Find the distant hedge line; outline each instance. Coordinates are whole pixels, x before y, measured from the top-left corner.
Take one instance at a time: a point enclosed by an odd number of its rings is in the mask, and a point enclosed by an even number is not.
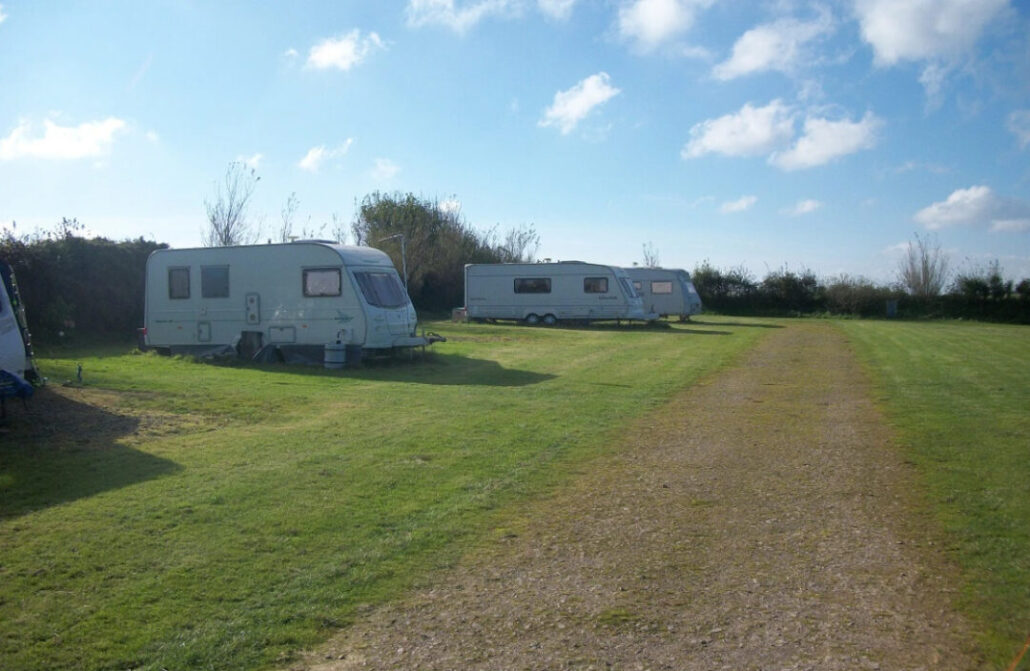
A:
[[[1011,282],[998,284],[994,291],[986,291],[968,277],[958,277],[949,293],[927,298],[912,296],[898,286],[879,285],[860,277],[840,276],[830,279],[820,279],[809,271],[796,272],[784,269],[771,272],[762,280],[756,280],[743,268],[719,270],[704,262],[693,270],[692,278],[706,310],[725,314],[762,316],[797,316],[819,314],[873,318],[892,316],[904,319],[960,319],[1020,323],[1030,323],[1030,282],[1024,280],[1014,287]]]
[[[0,242],[0,256],[13,267],[26,310],[30,330],[37,339],[54,340],[59,333],[101,335],[118,333],[128,335],[143,325],[145,266],[149,253],[168,245],[142,239],[116,242],[101,238],[87,239],[70,234],[51,237],[17,238],[8,233]]]
[[[65,226],[56,233],[17,238],[9,232],[0,238],[0,256],[15,270],[31,330],[37,339],[55,340],[59,333],[100,336],[115,334],[129,336],[143,324],[146,260],[151,253],[168,245],[142,239],[118,242],[102,238],[87,239],[75,235],[75,229]],[[768,316],[795,316],[821,314],[867,317],[886,317],[890,308],[898,318],[953,318],[1030,324],[1030,282],[1024,280],[1017,285],[960,278],[950,293],[926,299],[915,298],[897,287],[878,285],[864,279],[845,276],[822,280],[807,271],[776,270],[758,282],[744,269],[718,270],[706,262],[695,268],[691,276],[707,310],[725,314]],[[463,297],[427,276],[414,298],[417,309],[424,310],[460,304]],[[459,277],[466,258],[454,258],[454,271]]]

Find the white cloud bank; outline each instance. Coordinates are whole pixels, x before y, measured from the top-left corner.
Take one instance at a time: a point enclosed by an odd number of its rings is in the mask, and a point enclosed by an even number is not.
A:
[[[781,153],[774,153],[769,160],[773,165],[789,171],[810,168],[824,165],[844,156],[875,146],[878,133],[883,124],[882,120],[868,111],[861,121],[855,122],[847,120],[834,121],[818,118],[807,118],[804,123],[804,133],[790,149]]]
[[[345,155],[353,142],[353,138],[348,138],[344,143],[334,148],[328,148],[324,145],[312,147],[302,159],[297,163],[298,167],[306,171],[314,173],[318,172],[324,162],[327,160]]]
[[[731,57],[713,68],[712,75],[717,79],[724,81],[751,74],[767,71],[777,71],[790,74],[802,64],[804,60],[810,57],[805,47],[810,43],[833,32],[834,23],[830,13],[824,10],[813,21],[803,21],[787,18],[758,26],[746,32],[735,42]]]
[[[458,9],[453,0],[410,0],[407,9],[407,23],[409,27],[418,28],[428,25],[437,25],[445,27],[459,34],[463,34],[485,19],[492,16],[509,16],[519,12],[519,4],[511,0],[482,0],[468,3]],[[541,3],[542,9],[544,4],[554,5],[559,3]]]
[[[1017,232],[1030,231],[1030,202],[1001,197],[988,187],[983,185],[977,185],[964,189],[958,189],[951,193],[945,201],[935,202],[916,213],[913,219],[930,230],[935,230],[958,226],[988,226],[992,232]]]
[[[1030,110],[1017,110],[1009,114],[1007,118],[1007,129],[1014,134],[1018,140],[1021,148],[1026,149],[1030,144]]]
[[[54,160],[69,160],[100,157],[107,155],[116,135],[126,128],[126,121],[116,118],[110,117],[101,121],[85,122],[77,126],[61,126],[50,120],[43,120],[43,134],[34,133],[33,125],[27,121],[21,121],[6,137],[0,138],[0,160],[12,160],[22,158],[38,158]]]
[[[971,49],[979,39],[989,23],[999,16],[1008,6],[1008,0],[856,0],[855,9],[863,39],[873,48],[875,62],[879,65],[892,65],[904,60],[915,61],[953,58]]]
[[[377,51],[385,49],[386,45],[376,32],[372,32],[363,38],[357,28],[346,34],[325,39],[310,48],[306,63],[306,67],[314,69],[335,69],[346,71],[365,60],[369,55]]]
[[[729,201],[722,204],[719,209],[720,213],[727,214],[742,212],[751,208],[757,201],[757,197],[753,195],[746,195],[734,201]]]
[[[690,138],[680,154],[684,159],[695,158],[711,153],[716,153],[734,157],[764,155],[785,144],[794,136],[793,117],[791,109],[777,98],[764,107],[755,107],[748,103],[735,113],[704,121],[693,126],[690,131]]]
[[[4,11],[3,5],[1,3],[0,6],[0,23],[3,23],[7,16]]]
[[[552,19],[564,21],[570,17],[576,0],[538,0],[538,7],[541,12]]]
[[[875,145],[882,120],[868,112],[861,121],[833,120],[811,116],[805,117],[802,135],[789,147],[795,136],[795,120],[799,113],[778,99],[761,108],[746,103],[738,112],[695,124],[690,131],[690,139],[680,152],[683,159],[691,159],[714,153],[735,157],[767,155],[770,164],[787,171],[816,167]]]
[[[601,71],[582,80],[568,90],[556,92],[551,106],[547,108],[542,119],[537,124],[542,127],[556,126],[563,135],[568,134],[594,109],[620,93],[619,89],[611,86],[609,74]]]
[[[633,0],[622,5],[618,11],[617,30],[620,37],[642,51],[650,51],[676,38],[690,29],[694,24],[697,13],[711,5],[714,0]]]
[[[1009,0],[856,0],[854,6],[862,37],[873,49],[874,63],[879,66],[892,66],[904,61],[926,63],[919,79],[931,100],[937,96],[952,68],[971,51],[990,24],[1001,16],[1008,8]]]
[[[822,202],[812,199],[804,199],[797,202],[795,206],[785,211],[785,213],[791,216],[802,216],[814,212],[822,207]]]
[[[391,180],[400,171],[400,167],[390,160],[383,158],[376,158],[370,175],[376,180],[383,181]]]

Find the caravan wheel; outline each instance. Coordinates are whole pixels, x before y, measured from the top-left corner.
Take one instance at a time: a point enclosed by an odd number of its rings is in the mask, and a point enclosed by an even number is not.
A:
[[[531,325],[535,325],[539,324],[540,320],[539,316],[535,314],[530,314],[525,317],[526,324]]]
[[[552,326],[557,323],[557,318],[552,314],[548,314],[544,316],[543,321],[545,325]]]

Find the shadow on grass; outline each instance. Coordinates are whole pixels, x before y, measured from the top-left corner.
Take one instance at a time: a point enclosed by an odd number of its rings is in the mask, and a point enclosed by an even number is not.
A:
[[[18,404],[16,411],[8,407],[8,422],[0,430],[0,519],[12,518],[174,472],[181,468],[174,462],[147,454],[118,443],[118,439],[137,431],[139,419],[117,414],[71,398],[50,387],[36,390],[27,411]]]
[[[782,325],[766,323],[732,322],[706,322],[692,318],[688,323],[693,325],[719,327],[732,327],[755,328],[778,329],[784,328]]]
[[[431,385],[445,385],[518,387],[536,384],[556,378],[553,374],[505,368],[495,361],[433,351],[422,353],[413,351],[408,355],[401,354],[368,359],[364,359],[360,367],[333,371],[324,370],[321,365],[284,364],[256,364],[234,360],[209,363],[237,367],[251,367],[272,373],[280,372],[295,375],[307,375],[325,377],[343,377],[355,380],[404,382]]]

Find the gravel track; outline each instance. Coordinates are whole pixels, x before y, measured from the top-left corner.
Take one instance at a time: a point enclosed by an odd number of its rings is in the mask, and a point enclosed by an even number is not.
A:
[[[829,324],[803,321],[771,332],[736,366],[695,385],[627,432],[625,445],[551,497],[527,505],[511,528],[398,602],[371,610],[319,649],[306,654],[289,669],[316,671],[364,669],[892,669],[981,669],[970,628],[952,607],[957,574],[938,551],[931,526],[918,510],[913,476],[871,399],[869,385],[844,336]]]

